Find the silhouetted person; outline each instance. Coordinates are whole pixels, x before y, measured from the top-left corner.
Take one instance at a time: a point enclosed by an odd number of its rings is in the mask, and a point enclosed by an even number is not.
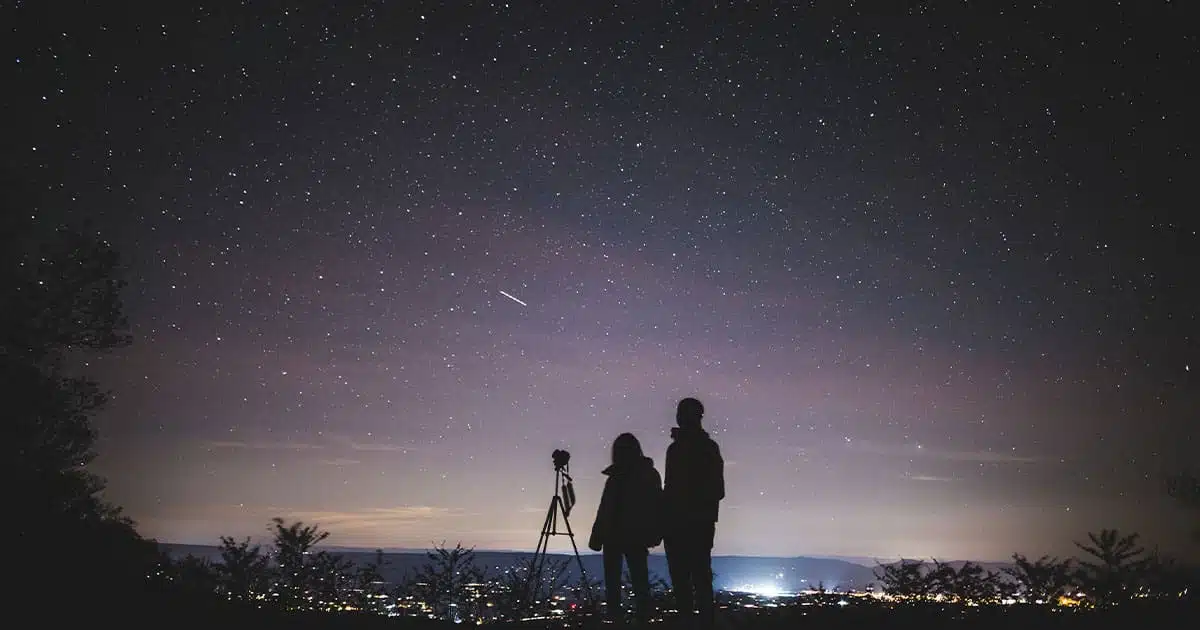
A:
[[[694,398],[685,398],[678,404],[676,420],[678,426],[672,429],[672,442],[667,451],[665,469],[664,504],[664,543],[673,589],[680,615],[686,618],[698,610],[698,626],[709,629],[715,624],[711,557],[719,505],[725,494],[722,457],[718,446],[700,426],[704,410],[702,403]]]
[[[608,476],[589,541],[591,550],[603,552],[608,618],[614,621],[620,617],[622,570],[622,559],[628,566],[634,592],[637,620],[643,624],[649,620],[651,609],[649,597],[648,550],[662,542],[661,524],[656,516],[660,511],[662,503],[662,481],[650,458],[644,455],[640,444],[633,434],[623,433],[617,437],[612,446],[612,464],[602,472]]]

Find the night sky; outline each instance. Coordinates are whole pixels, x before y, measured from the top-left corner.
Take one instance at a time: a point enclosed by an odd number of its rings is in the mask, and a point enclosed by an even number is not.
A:
[[[579,501],[571,523],[587,537],[613,437],[632,430],[661,469],[678,398],[697,395],[726,458],[727,488],[715,553],[1003,559],[1014,551],[1069,553],[1086,532],[1118,526],[1180,551],[1186,529],[1161,480],[1196,460],[1200,411],[1196,215],[1200,50],[1194,2],[1065,3],[869,2],[714,4],[667,1],[512,3],[398,2],[153,4],[8,2],[3,10],[3,163],[8,191],[43,222],[90,219],[128,264],[127,306],[136,345],[87,365],[115,397],[100,419],[99,471],[142,533],[168,542],[215,543],[219,535],[263,536],[273,515],[319,523],[337,546],[427,547],[442,540],[489,549],[533,549],[553,490],[552,449],[569,448]]]

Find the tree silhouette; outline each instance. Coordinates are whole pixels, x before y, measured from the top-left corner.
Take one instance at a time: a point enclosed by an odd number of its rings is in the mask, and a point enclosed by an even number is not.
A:
[[[382,549],[376,549],[374,559],[370,562],[358,568],[355,578],[355,582],[350,600],[354,608],[361,611],[381,613],[385,611],[386,594],[384,590],[385,581],[381,571],[385,564],[384,555]]]
[[[60,230],[40,250],[4,266],[0,318],[4,382],[16,420],[10,461],[22,477],[16,485],[29,505],[46,516],[75,519],[114,516],[116,510],[96,497],[105,484],[85,468],[94,458],[95,432],[89,419],[108,399],[92,380],[71,375],[67,363],[79,351],[107,351],[128,345],[129,337],[121,332],[125,325],[118,295],[124,283],[116,278],[118,255],[103,244],[68,230]]]
[[[214,563],[189,556],[182,559],[165,561],[164,578],[192,600],[196,594],[207,594],[210,605],[215,594],[220,600],[249,604],[256,608],[269,608],[287,611],[361,611],[384,612],[387,598],[380,570],[384,563],[382,550],[376,550],[374,560],[359,567],[341,555],[314,548],[330,535],[317,526],[296,522],[289,525],[279,517],[271,520],[273,543],[270,554],[248,540],[221,537],[220,562]]]
[[[221,537],[220,553],[222,562],[214,567],[218,578],[217,590],[233,601],[251,601],[264,594],[269,583],[269,558],[262,553],[260,545],[251,545],[249,539],[238,541],[230,537]]]
[[[206,558],[188,554],[184,557],[165,563],[163,570],[163,577],[175,586],[177,590],[190,596],[204,596],[211,597],[220,587],[220,581],[219,568]]]
[[[154,545],[138,536],[131,522],[100,497],[105,482],[86,468],[95,457],[96,434],[90,419],[108,400],[96,383],[78,374],[83,357],[123,347],[130,343],[120,299],[119,259],[115,251],[96,237],[66,228],[41,231],[23,208],[5,207],[0,241],[0,382],[5,400],[6,434],[0,454],[8,473],[7,509],[21,518],[13,519],[17,564],[31,568],[20,582],[38,584],[37,573],[69,561],[75,572],[74,578],[96,584],[87,593],[109,604],[112,598],[101,591],[119,591],[123,596],[138,589],[159,559]]]
[[[934,567],[924,578],[931,592],[947,596],[955,601],[979,603],[995,601],[1000,593],[999,574],[985,570],[980,564],[965,562],[957,570],[950,564],[933,559]]]
[[[1134,533],[1123,536],[1115,529],[1104,529],[1098,533],[1088,533],[1090,544],[1075,542],[1076,547],[1095,560],[1080,560],[1077,575],[1081,583],[1099,605],[1111,605],[1133,596],[1142,570],[1146,566],[1145,549],[1138,544],[1139,534]]]
[[[340,556],[323,551],[313,552],[314,547],[330,535],[315,525],[305,525],[299,521],[287,526],[282,518],[277,517],[272,520],[275,548],[276,580],[272,587],[277,602],[286,610],[328,610],[336,608],[341,602],[342,589],[350,583],[350,570],[354,565]]]
[[[918,600],[931,598],[936,592],[936,583],[928,577],[928,573],[924,568],[924,563],[918,560],[901,559],[898,563],[886,564],[879,564],[874,572],[884,592],[889,595],[900,598]]]
[[[1012,567],[1003,569],[1005,573],[1012,577],[1017,583],[1021,594],[1028,603],[1056,605],[1060,596],[1067,595],[1073,583],[1073,571],[1070,560],[1061,561],[1056,557],[1044,556],[1032,562],[1022,554],[1014,553],[1012,557],[1014,562]]]
[[[428,562],[410,579],[407,587],[410,592],[429,607],[436,618],[461,622],[474,615],[470,608],[468,598],[468,585],[484,581],[484,572],[476,565],[473,548],[465,548],[460,544],[449,550],[444,543],[427,552]]]

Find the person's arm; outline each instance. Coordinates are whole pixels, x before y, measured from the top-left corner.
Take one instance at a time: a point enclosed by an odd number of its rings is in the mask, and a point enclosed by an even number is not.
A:
[[[615,507],[613,503],[612,490],[613,480],[610,476],[605,484],[596,517],[594,521],[588,545],[594,551],[601,551],[603,546],[611,531],[613,511]]]
[[[678,478],[679,472],[677,460],[678,455],[676,442],[668,446],[666,453],[662,478],[663,482],[661,497],[661,502],[658,513],[660,527],[664,536],[674,529],[674,524],[678,517],[677,495],[680,491]]]
[[[718,445],[714,441],[713,446],[713,454],[714,458],[713,467],[713,487],[715,499],[718,501],[725,499],[725,486],[723,472],[724,462]]]
[[[662,478],[657,471],[652,468],[649,475],[646,499],[647,503],[643,506],[644,512],[643,517],[647,525],[646,531],[647,537],[646,543],[647,547],[655,547],[662,544],[665,529],[664,516],[665,506],[663,500],[664,495],[662,482]]]
[[[663,479],[663,489],[665,494],[669,496],[673,492],[677,491],[676,485],[677,481],[674,477],[673,472],[676,468],[675,463],[676,455],[675,451],[676,447],[674,443],[668,447],[665,457]]]

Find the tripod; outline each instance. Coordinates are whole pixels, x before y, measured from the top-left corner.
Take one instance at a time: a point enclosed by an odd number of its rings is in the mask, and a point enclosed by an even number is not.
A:
[[[568,471],[568,466],[564,464],[555,466],[555,490],[542,529],[525,587],[526,601],[531,601],[537,587],[541,584],[549,542],[552,536],[565,535],[570,539],[583,584],[585,600],[590,604],[592,599],[590,586],[568,518],[570,512],[575,503],[575,496],[572,479]],[[560,510],[565,532],[558,529]]]

